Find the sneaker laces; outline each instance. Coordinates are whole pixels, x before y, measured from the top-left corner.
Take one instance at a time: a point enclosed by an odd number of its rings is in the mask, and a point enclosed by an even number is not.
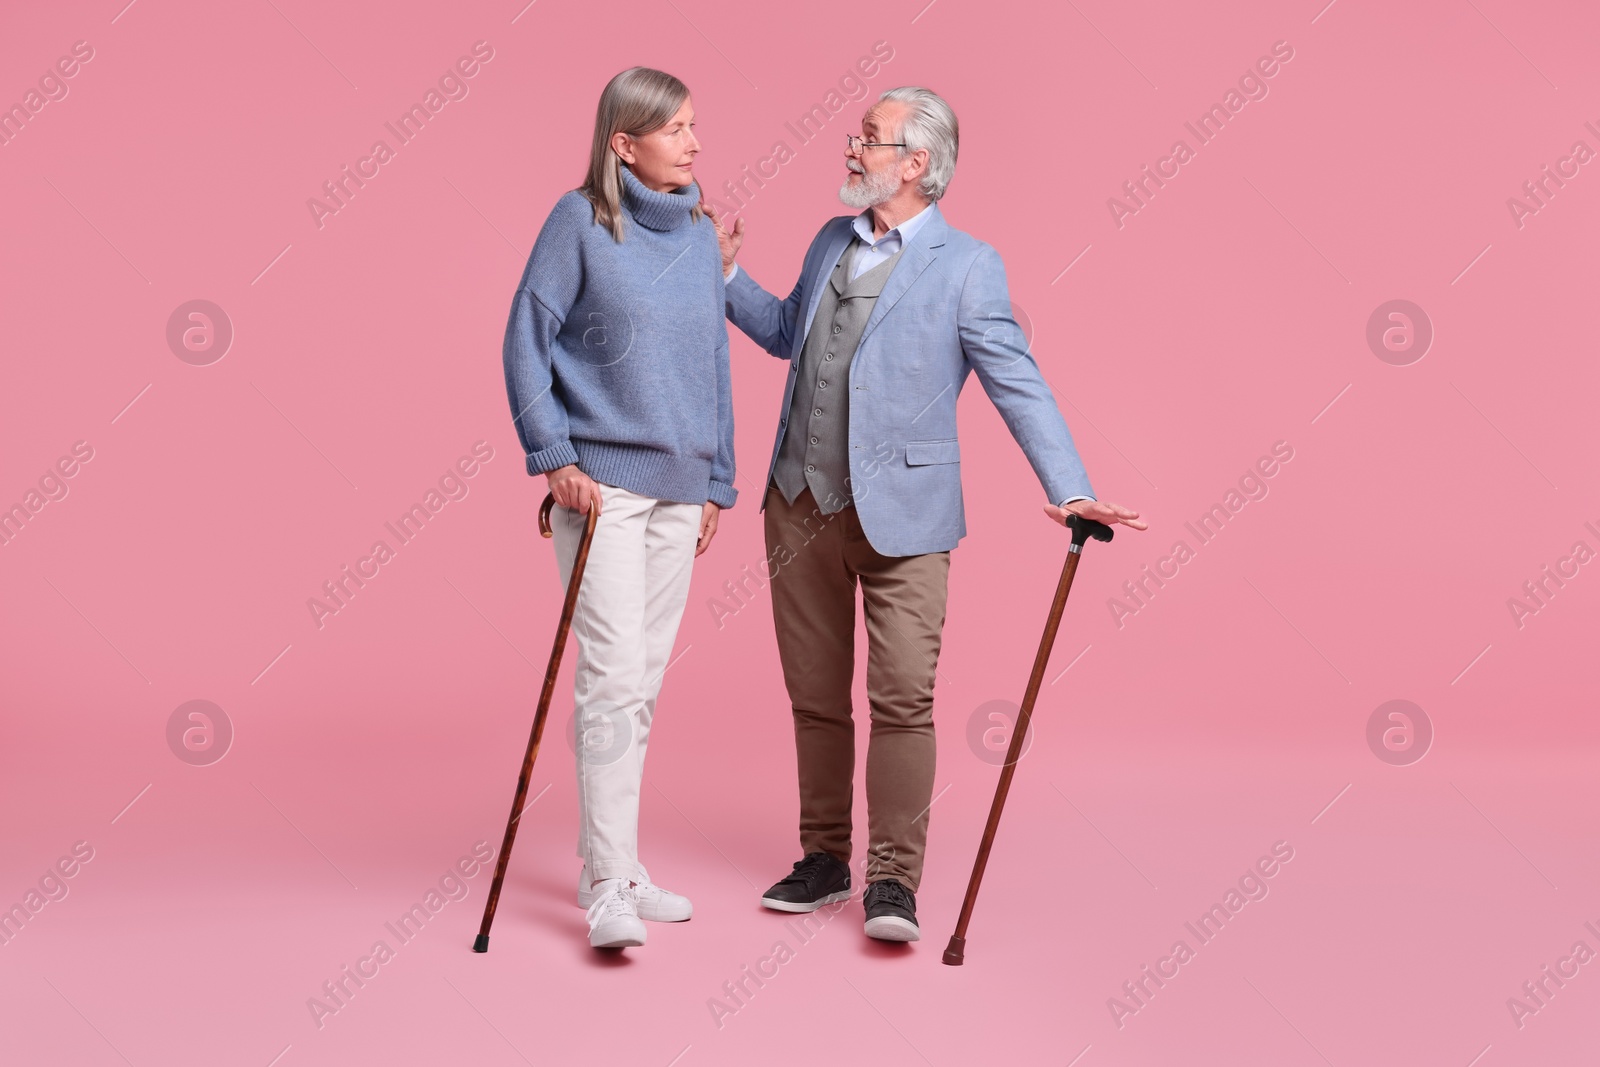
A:
[[[633,888],[637,896],[641,899],[647,896],[658,896],[668,892],[653,882],[644,867],[641,864],[638,868],[638,874]]]
[[[796,883],[808,886],[830,866],[831,854],[819,852],[808,854],[794,864],[791,874],[782,881]]]
[[[648,897],[656,897],[668,895],[669,891],[655,884],[641,866],[640,873],[637,879],[631,879],[636,883],[631,887],[641,902]]]
[[[638,883],[632,887],[636,897],[641,902],[647,898],[657,898],[667,895],[669,891],[647,880]]]
[[[637,917],[637,893],[635,887],[629,886],[625,880],[619,880],[617,884],[610,885],[600,891],[586,912],[586,917],[592,930],[605,920],[626,916]]]
[[[874,901],[893,905],[914,913],[914,907],[913,898],[909,890],[896,879],[888,879],[873,884],[874,895]]]

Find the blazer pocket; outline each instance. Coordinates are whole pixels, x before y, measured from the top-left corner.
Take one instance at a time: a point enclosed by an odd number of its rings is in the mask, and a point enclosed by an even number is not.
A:
[[[955,437],[951,439],[924,441],[908,441],[905,445],[905,457],[907,465],[921,465],[959,462],[959,442]]]

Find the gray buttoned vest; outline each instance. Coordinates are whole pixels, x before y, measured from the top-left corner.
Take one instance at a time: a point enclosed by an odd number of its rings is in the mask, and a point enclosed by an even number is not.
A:
[[[849,475],[848,440],[849,369],[869,317],[904,248],[856,278],[849,277],[856,257],[864,246],[858,237],[837,265],[820,300],[800,358],[785,433],[774,472],[775,483],[791,505],[803,489],[809,486],[824,515],[838,511],[852,502],[846,479]]]

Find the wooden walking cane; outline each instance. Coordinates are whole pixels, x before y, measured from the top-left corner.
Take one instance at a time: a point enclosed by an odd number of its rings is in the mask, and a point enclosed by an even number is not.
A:
[[[1040,645],[1013,731],[955,930],[943,955],[943,962],[949,966],[963,964],[966,934],[980,884],[988,859],[1010,786],[1031,719],[1032,712],[1075,574],[1083,545],[1088,538],[1109,542],[1113,536],[1113,530],[1107,525],[1071,514],[1066,522],[1072,531],[1072,539]]]
[[[591,502],[583,535],[579,545],[568,583],[564,602],[535,716],[531,734],[519,777],[509,818],[479,931],[473,946],[475,953],[488,951],[489,934],[529,786],[532,771],[538,752],[566,641],[573,617],[579,591],[598,517],[596,507]],[[540,534],[547,539],[553,536],[549,518],[555,503],[553,495],[547,495],[539,511]]]

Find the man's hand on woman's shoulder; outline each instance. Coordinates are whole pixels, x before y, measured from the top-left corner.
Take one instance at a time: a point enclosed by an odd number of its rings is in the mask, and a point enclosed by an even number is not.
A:
[[[722,268],[725,275],[731,270],[744,238],[744,221],[742,217],[735,220],[732,231],[728,230],[712,205],[709,201],[703,201],[699,204],[702,210],[712,221],[716,231],[722,258]]]

